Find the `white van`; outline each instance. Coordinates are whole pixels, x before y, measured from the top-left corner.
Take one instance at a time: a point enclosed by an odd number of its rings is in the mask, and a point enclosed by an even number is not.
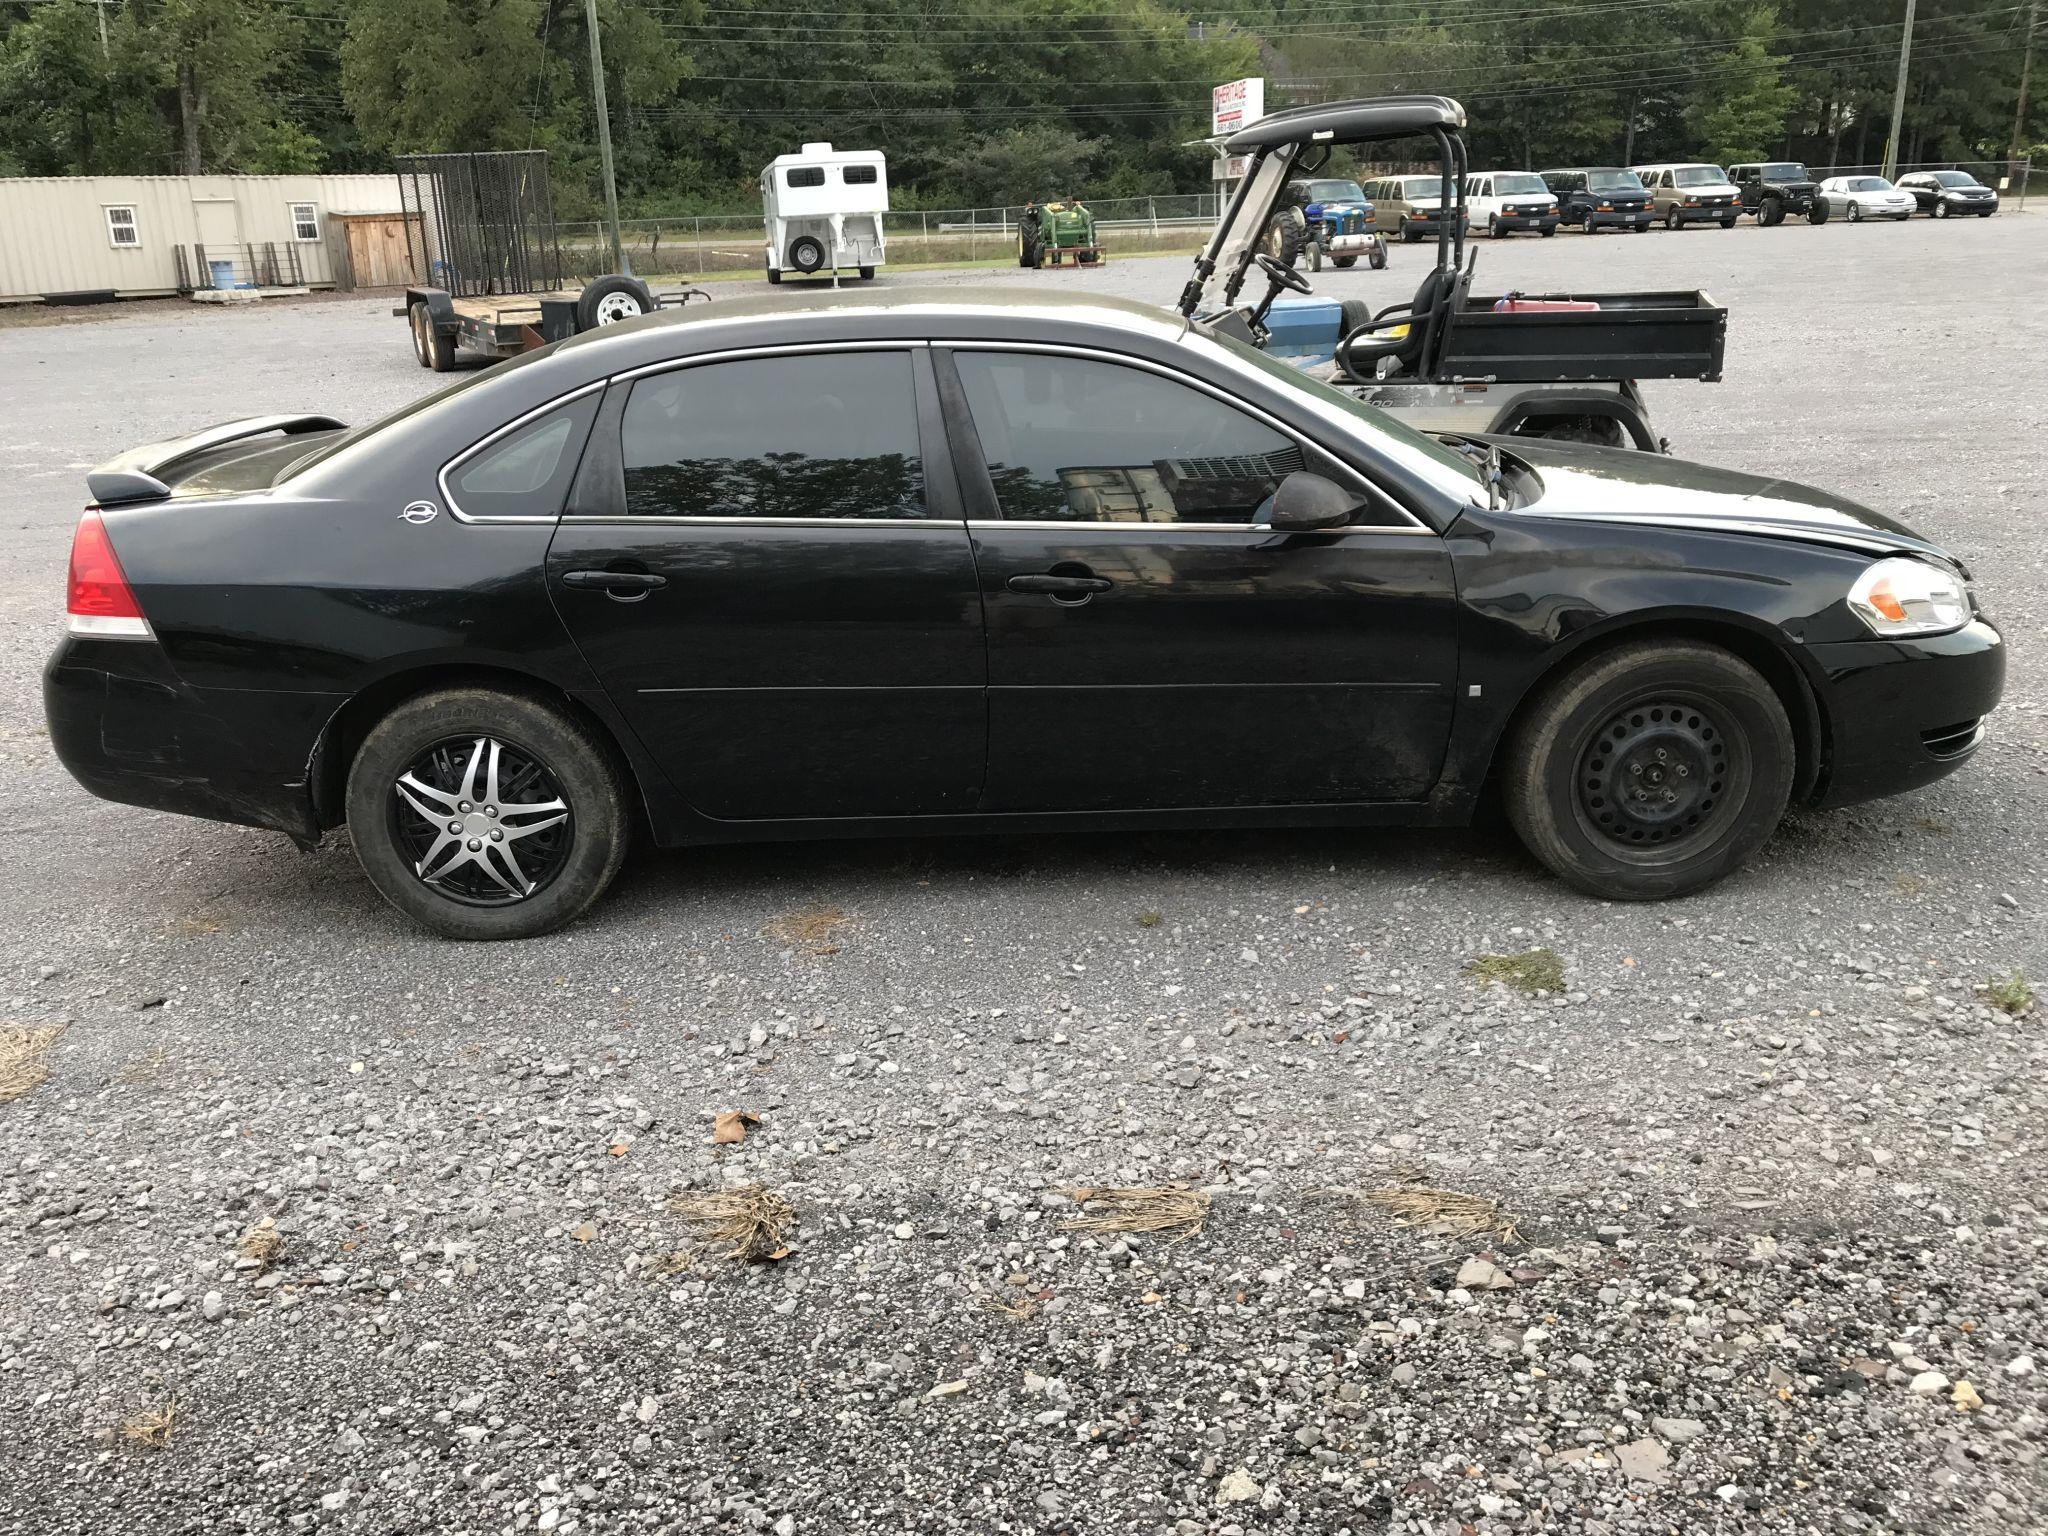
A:
[[[1560,218],[1560,208],[1554,194],[1539,174],[1527,172],[1498,171],[1468,173],[1465,184],[1468,221],[1475,226],[1483,226],[1489,235],[1498,238],[1518,229],[1535,229],[1547,237],[1555,234]]]
[[[807,143],[800,153],[777,156],[759,177],[764,209],[766,273],[769,283],[779,283],[785,270],[807,275],[824,270],[856,269],[862,279],[872,279],[885,257],[883,218],[888,209],[885,156],[878,150],[835,151],[830,143]]]

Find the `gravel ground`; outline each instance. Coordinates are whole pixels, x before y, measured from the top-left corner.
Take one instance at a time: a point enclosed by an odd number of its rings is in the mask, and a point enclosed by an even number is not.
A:
[[[1814,480],[1902,514],[1970,559],[2015,649],[2007,702],[1973,766],[1914,797],[1790,822],[1749,872],[1696,899],[1640,909],[1592,903],[1543,876],[1503,832],[1195,835],[897,842],[640,856],[595,916],[555,937],[484,950],[425,939],[378,902],[341,841],[304,856],[278,838],[94,802],[49,755],[36,694],[86,465],[132,442],[288,406],[369,416],[424,389],[400,324],[374,299],[221,314],[183,309],[0,332],[0,792],[16,809],[0,903],[6,1019],[58,1035],[0,1125],[0,1531],[154,1531],[1289,1532],[2039,1531],[2048,1526],[2044,1013],[1995,1007],[1990,978],[2048,972],[2048,610],[2034,473],[2048,427],[2048,217],[1520,241],[1481,254],[1482,287],[1703,286],[1733,308],[1726,383],[1653,387],[1660,424],[1689,455]],[[757,1183],[794,1210],[779,1259],[732,1263],[672,1198]],[[1123,1235],[1069,1223],[1115,1211],[1076,1189],[1176,1184],[1198,1226]],[[1170,296],[1182,262],[1002,278]],[[1371,1193],[1477,1195],[1477,1231],[1398,1221]],[[1323,273],[1323,291],[1403,297],[1422,259],[1398,248],[1392,272]],[[1466,968],[1536,947],[1562,966],[1536,993]],[[722,1111],[757,1115],[739,1143],[713,1140]]]

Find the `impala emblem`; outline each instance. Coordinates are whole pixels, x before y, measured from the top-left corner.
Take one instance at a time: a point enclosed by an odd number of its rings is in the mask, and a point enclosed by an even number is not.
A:
[[[435,504],[425,501],[416,501],[406,506],[398,515],[400,519],[414,525],[426,524],[437,516],[438,510]]]

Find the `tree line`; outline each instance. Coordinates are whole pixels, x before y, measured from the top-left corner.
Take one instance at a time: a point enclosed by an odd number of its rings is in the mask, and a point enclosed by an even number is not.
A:
[[[1789,157],[1826,165],[1875,162],[1888,134],[1904,0],[1233,0],[1213,6],[1134,0],[601,0],[597,6],[621,197],[629,214],[717,212],[751,207],[760,166],[811,139],[887,150],[897,207],[987,205],[1071,193],[1102,197],[1206,189],[1209,87],[1247,74],[1269,78],[1269,105],[1406,91],[1441,91],[1467,104],[1475,163],[1518,166],[1702,157],[1721,161]],[[0,0],[0,175],[388,170],[392,153],[517,148],[550,150],[559,214],[587,218],[598,206],[597,152],[585,0]],[[2014,129],[2031,0],[1919,0],[1900,160],[1995,160],[2048,139],[2048,79]]]

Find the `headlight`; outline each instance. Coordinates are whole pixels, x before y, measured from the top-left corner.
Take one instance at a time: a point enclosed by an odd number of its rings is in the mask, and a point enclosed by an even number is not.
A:
[[[1893,638],[1941,633],[1962,627],[1971,617],[1966,584],[1952,573],[1915,559],[1900,557],[1881,560],[1868,567],[1850,588],[1847,601],[1854,612],[1879,636]]]

